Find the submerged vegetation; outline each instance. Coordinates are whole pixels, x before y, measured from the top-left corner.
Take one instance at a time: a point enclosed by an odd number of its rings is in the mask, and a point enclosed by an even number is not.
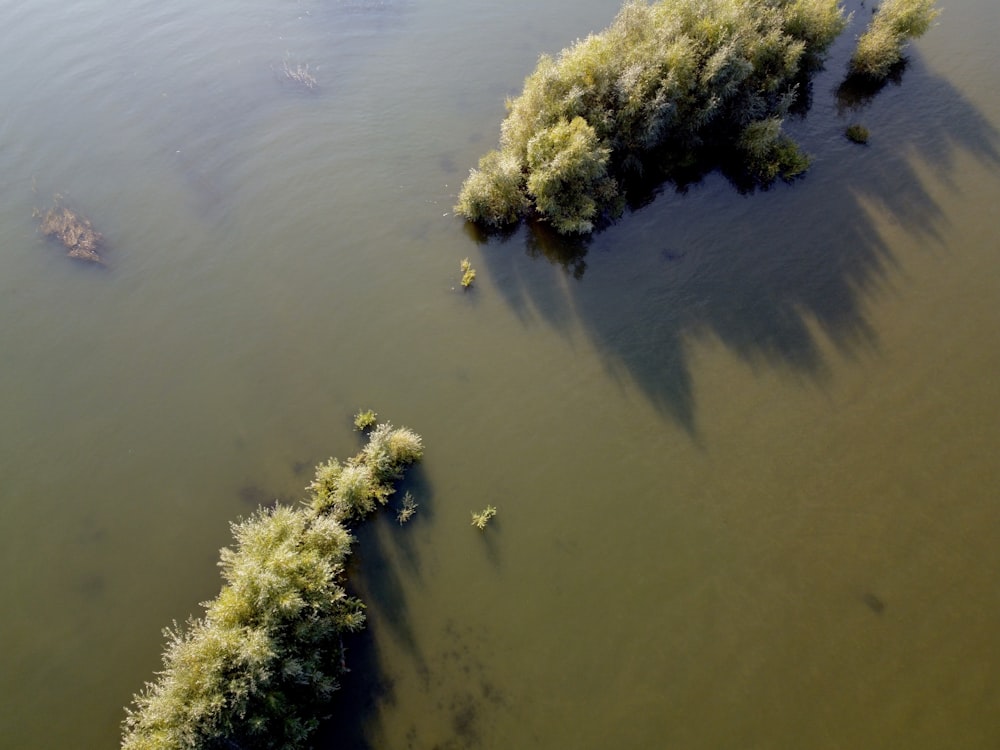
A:
[[[45,211],[36,210],[34,214],[39,220],[41,234],[59,241],[66,249],[69,257],[103,265],[103,259],[100,253],[103,243],[103,236],[94,229],[90,220],[60,204],[60,197],[57,195],[53,206]]]
[[[344,568],[353,541],[346,524],[385,503],[406,466],[422,458],[422,438],[410,430],[383,423],[371,432],[363,451],[342,464],[333,459],[317,467],[307,504],[297,507],[278,506],[263,510],[232,526],[235,546],[221,550],[220,565],[225,583],[216,599],[206,603],[204,616],[167,630],[163,672],[136,697],[124,723],[122,746],[125,750],[179,750],[183,748],[280,748],[287,750],[302,748],[327,711],[341,674],[346,671],[342,635],[361,628],[365,622],[364,605],[343,590]]]
[[[318,86],[318,80],[310,69],[309,64],[296,63],[293,65],[287,59],[283,62],[280,73],[284,80],[308,91],[314,91]]]
[[[508,101],[508,115],[501,127],[499,148],[485,155],[463,184],[455,211],[469,220],[494,229],[533,216],[550,223],[560,233],[587,233],[604,217],[617,215],[624,207],[630,186],[671,179],[681,182],[717,166],[747,187],[768,185],[778,178],[791,180],[808,168],[808,159],[782,131],[782,122],[847,21],[837,0],[661,0],[652,4],[629,0],[606,31],[580,40],[556,57],[542,56],[519,97]]]
[[[851,74],[877,80],[885,80],[894,67],[903,60],[902,51],[910,39],[922,36],[940,12],[934,5],[935,0],[884,0],[875,12],[868,28],[859,38],[849,64]]]

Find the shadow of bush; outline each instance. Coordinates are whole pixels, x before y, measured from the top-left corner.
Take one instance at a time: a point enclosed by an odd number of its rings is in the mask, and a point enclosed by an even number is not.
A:
[[[612,372],[637,384],[655,405],[693,435],[697,432],[696,408],[689,356],[691,341],[715,338],[748,363],[779,367],[820,382],[827,371],[815,332],[817,328],[847,357],[877,345],[877,338],[866,318],[865,301],[883,286],[896,262],[869,211],[872,206],[913,235],[933,239],[945,218],[911,159],[916,156],[944,181],[954,173],[957,153],[964,152],[984,163],[998,165],[997,131],[953,85],[932,73],[914,53],[905,67],[905,91],[880,102],[893,120],[872,136],[876,144],[866,150],[853,149],[843,136],[845,101],[853,112],[870,103],[879,90],[844,93],[858,81],[837,85],[844,67],[834,63],[813,81],[820,95],[795,136],[815,158],[814,168],[796,185],[746,193],[718,172],[702,175],[694,185],[666,183],[617,222],[585,238],[565,239],[536,224],[502,235],[477,236],[490,276],[511,308],[524,318],[539,317],[560,330],[580,324],[599,346]],[[553,283],[552,266],[572,276],[574,283]],[[595,258],[614,256],[594,274]],[[532,262],[541,256],[550,261],[549,267]]]

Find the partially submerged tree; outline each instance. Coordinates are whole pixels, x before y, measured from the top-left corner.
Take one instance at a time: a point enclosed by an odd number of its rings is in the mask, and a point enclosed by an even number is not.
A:
[[[935,0],[884,0],[875,12],[867,29],[858,39],[856,48],[849,64],[851,74],[883,81],[903,58],[902,52],[910,40],[922,36],[941,12],[934,7]]]
[[[558,231],[566,233],[582,233],[591,231],[601,203],[615,199],[617,189],[607,170],[610,149],[600,143],[595,131],[584,118],[577,116],[571,121],[561,120],[535,134],[527,144],[527,190],[537,210],[547,217]]]
[[[629,0],[607,30],[580,40],[554,58],[543,55],[518,98],[508,101],[508,117],[502,122],[499,148],[485,155],[463,184],[455,211],[470,220],[492,228],[510,224],[532,214],[551,223],[561,233],[588,233],[602,215],[614,215],[622,210],[630,180],[672,177],[708,159],[732,165],[752,184],[766,185],[778,178],[791,179],[805,170],[809,160],[779,128],[808,74],[819,67],[827,49],[846,24],[838,0],[661,0],[652,4]]]
[[[307,747],[307,740],[328,711],[330,699],[345,668],[342,635],[364,626],[364,605],[343,589],[344,566],[353,540],[345,524],[385,502],[406,466],[422,458],[422,440],[415,432],[382,424],[372,431],[365,449],[342,465],[333,459],[317,468],[308,504],[298,507],[275,506],[232,526],[235,546],[221,550],[220,568],[225,582],[218,596],[205,604],[205,616],[168,630],[163,672],[136,697],[124,723],[122,748],[126,750],[246,750],[264,748],[291,750]]]

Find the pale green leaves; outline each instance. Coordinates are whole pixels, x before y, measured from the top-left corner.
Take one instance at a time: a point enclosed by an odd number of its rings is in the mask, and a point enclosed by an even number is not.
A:
[[[168,631],[163,672],[135,698],[125,720],[122,747],[126,750],[175,750],[220,747],[301,749],[313,732],[344,667],[341,635],[364,626],[364,604],[347,595],[343,587],[343,566],[353,540],[344,523],[371,511],[394,491],[390,483],[423,454],[421,437],[409,429],[383,424],[372,431],[365,449],[344,464],[332,459],[316,468],[309,505],[263,509],[232,527],[234,546],[221,550],[220,563],[224,584],[217,598],[205,603],[205,616]]]
[[[484,530],[492,518],[496,517],[497,511],[496,506],[488,505],[481,511],[471,513],[472,517],[472,525],[480,530]]]
[[[851,73],[879,80],[886,78],[893,67],[902,60],[902,51],[909,40],[923,35],[940,12],[934,5],[934,0],[883,0],[866,31],[858,40],[856,48],[850,62]]]
[[[589,233],[601,217],[620,214],[629,177],[650,173],[667,177],[673,164],[684,169],[701,159],[749,153],[739,143],[746,126],[783,117],[794,97],[803,74],[816,69],[823,54],[846,23],[837,0],[662,0],[653,3],[627,2],[609,29],[578,41],[555,58],[543,56],[518,97],[508,102],[508,114],[501,126],[500,147],[483,157],[464,183],[455,212],[486,227],[499,227],[532,215],[551,224],[561,233]],[[808,162],[786,138],[771,138],[771,162],[744,164],[746,175],[764,184],[780,176],[787,179],[803,171]]]
[[[617,187],[606,171],[611,150],[601,145],[593,128],[580,116],[570,121],[561,121],[535,135],[528,143],[527,163],[530,175],[527,182],[527,188],[538,210],[545,215],[556,229],[563,233],[583,233],[591,231],[598,214],[598,201],[602,196],[614,196]]]

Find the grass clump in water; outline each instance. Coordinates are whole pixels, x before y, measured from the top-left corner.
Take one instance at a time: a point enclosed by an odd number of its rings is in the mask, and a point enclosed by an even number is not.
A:
[[[297,507],[275,506],[231,526],[235,544],[221,551],[220,560],[224,584],[218,596],[205,604],[205,615],[168,630],[163,671],[135,697],[123,726],[123,750],[177,750],[193,748],[297,749],[309,747],[308,740],[329,707],[329,701],[346,666],[342,636],[364,626],[364,604],[346,594],[343,585],[345,563],[353,539],[345,523],[362,516],[394,491],[390,483],[423,454],[421,438],[411,431],[381,424],[371,435],[365,449],[342,465],[334,459],[317,467],[308,504]]]
[[[377,421],[377,413],[370,409],[366,410],[359,410],[354,417],[354,425],[357,430],[361,431],[365,431],[376,425]]]
[[[875,13],[866,31],[860,36],[849,64],[850,74],[880,81],[886,79],[894,67],[903,60],[902,51],[908,42],[923,35],[940,12],[934,5],[935,0],[884,0]]]
[[[868,143],[870,134],[868,128],[859,124],[851,124],[845,129],[845,134],[848,139],[854,143],[863,145]]]
[[[472,512],[472,525],[481,530],[484,530],[492,518],[496,516],[497,510],[493,505],[487,505],[486,508],[479,512]]]
[[[462,272],[461,284],[463,288],[469,288],[475,280],[476,272],[472,267],[469,258],[464,258],[460,264],[460,269]]]
[[[805,171],[809,160],[781,131],[781,121],[846,22],[837,0],[663,0],[653,3],[629,0],[607,30],[578,41],[555,58],[543,55],[518,97],[508,101],[508,114],[501,127],[499,148],[485,155],[463,184],[455,212],[486,227],[501,227],[532,215],[549,223],[562,234],[590,232],[599,220],[622,212],[630,183],[677,178],[688,172],[722,165],[739,174],[744,182],[765,186],[779,178],[789,180]]]

